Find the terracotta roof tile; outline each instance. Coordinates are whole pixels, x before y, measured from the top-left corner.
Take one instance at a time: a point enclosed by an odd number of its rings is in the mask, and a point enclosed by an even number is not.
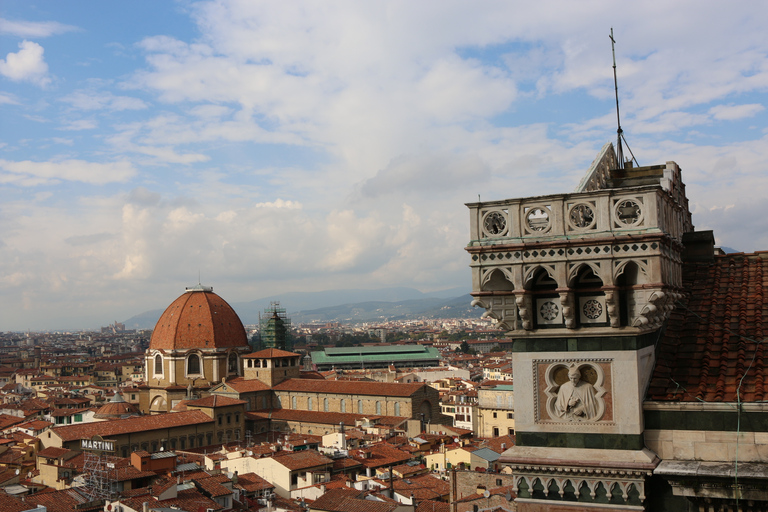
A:
[[[192,411],[137,417],[107,421],[57,427],[51,430],[65,442],[81,439],[89,439],[97,434],[107,439],[112,436],[130,433],[164,429],[175,426],[211,423],[215,421],[202,411]]]
[[[187,291],[170,304],[161,316],[156,325],[150,341],[150,349],[172,350],[177,349],[248,347],[247,338],[243,324],[231,306],[215,293],[207,291]]]
[[[210,395],[209,397],[186,401],[186,406],[211,407],[220,407],[246,404],[246,401],[231,398],[219,395]]]
[[[256,492],[268,489],[274,489],[275,486],[255,473],[252,472],[239,475],[236,483],[233,487],[238,487],[247,492]]]
[[[657,364],[649,386],[648,399],[655,401],[674,401],[735,402],[737,398],[748,403],[767,400],[768,365],[766,365],[765,326],[768,322],[768,253],[762,252],[755,254],[734,254],[715,257],[714,263],[685,263],[683,267],[683,287],[689,292],[672,313],[657,352]]]
[[[364,499],[365,493],[357,490],[347,488],[345,489],[333,489],[329,490],[315,501],[311,506],[312,509],[333,512],[392,512],[400,504],[368,500]]]
[[[243,358],[262,358],[266,359],[278,357],[299,357],[302,355],[295,353],[274,348],[268,348],[262,350],[245,355]]]
[[[323,465],[332,466],[333,460],[328,458],[314,450],[304,450],[293,452],[277,452],[274,456],[274,460],[290,470],[294,470],[305,469]]]
[[[271,389],[269,386],[257,379],[243,379],[241,376],[233,379],[227,379],[224,384],[231,387],[239,393],[243,393],[255,391],[263,391]]]

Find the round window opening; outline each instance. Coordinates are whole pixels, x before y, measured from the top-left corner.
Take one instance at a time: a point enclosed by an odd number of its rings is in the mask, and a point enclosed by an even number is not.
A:
[[[573,206],[570,211],[569,218],[573,227],[578,228],[588,228],[594,223],[595,217],[592,209],[588,204],[580,203]]]
[[[506,229],[506,220],[504,216],[501,212],[496,211],[492,211],[485,216],[484,221],[484,228],[487,234],[492,235],[500,235],[504,233]]]
[[[529,210],[526,216],[528,227],[533,231],[544,231],[549,225],[549,214],[545,208],[536,207]]]
[[[619,221],[620,222],[626,225],[633,225],[639,223],[641,216],[641,209],[639,205],[636,201],[629,199],[618,202],[616,209],[616,214]]]

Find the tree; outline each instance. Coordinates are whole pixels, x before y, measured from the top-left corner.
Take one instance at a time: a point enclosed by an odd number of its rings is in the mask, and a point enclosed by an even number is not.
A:
[[[461,351],[466,354],[467,353],[471,350],[470,349],[468,342],[465,340],[461,343],[460,347]]]

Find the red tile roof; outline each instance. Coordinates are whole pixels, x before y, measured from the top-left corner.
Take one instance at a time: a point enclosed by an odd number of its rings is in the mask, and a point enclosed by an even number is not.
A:
[[[714,263],[686,262],[683,267],[683,287],[688,293],[672,313],[666,330],[658,348],[654,373],[648,391],[648,399],[653,401],[712,402],[735,402],[737,398],[748,403],[768,400],[768,349],[764,340],[768,329],[768,251],[754,254],[733,254],[715,257]]]
[[[245,355],[243,358],[260,358],[267,359],[279,357],[299,357],[302,355],[295,353],[274,348],[268,348],[262,350]]]
[[[350,450],[350,456],[368,468],[375,468],[403,463],[413,458],[412,454],[397,448],[387,443],[377,443],[368,446],[363,449]]]
[[[46,458],[57,459],[71,452],[71,450],[63,448],[53,447],[48,447],[38,452],[38,456]]]
[[[239,393],[258,391],[265,391],[271,389],[269,386],[257,379],[243,379],[241,376],[233,379],[227,379],[223,384],[232,388]]]
[[[212,408],[246,404],[246,401],[231,398],[219,395],[210,395],[209,397],[186,401],[187,406],[207,407]]]
[[[176,299],[163,313],[155,326],[150,343],[150,349],[159,349],[168,350],[179,349],[248,347],[247,338],[243,324],[234,310],[226,301],[213,292],[205,291],[188,291]]]
[[[159,500],[147,494],[121,499],[120,502],[135,510],[142,510],[142,506],[144,502],[149,502],[150,508],[158,508],[163,507],[168,508],[177,507],[181,510],[187,511],[212,510],[222,510],[224,507],[216,502],[200,493],[197,489],[187,489],[179,492],[177,497],[163,500]]]
[[[366,500],[364,492],[347,488],[345,489],[332,489],[328,491],[312,503],[311,509],[333,512],[391,512],[400,505],[395,503]]]
[[[252,472],[239,475],[236,483],[232,487],[238,487],[249,493],[256,492],[268,489],[274,489],[275,486],[255,473]]]
[[[355,395],[364,395],[408,397],[414,394],[427,385],[423,383],[393,383],[346,381],[321,381],[314,379],[294,379],[284,381],[272,388],[277,391],[289,391],[346,394]]]
[[[431,499],[439,499],[443,497],[447,497],[450,491],[450,487],[449,483],[433,476],[429,474],[416,476],[395,480],[392,484],[394,490],[403,496],[408,497],[412,495],[418,500]]]
[[[446,502],[430,500],[424,500],[420,502],[414,512],[449,512],[450,508],[450,504]]]
[[[112,436],[130,433],[164,429],[177,426],[211,423],[215,421],[202,411],[194,410],[192,411],[137,417],[107,421],[57,427],[51,430],[61,438],[63,442],[81,439],[89,439],[97,434],[107,439]]]
[[[233,494],[233,491],[227,488],[218,481],[219,479],[215,477],[209,477],[205,478],[197,478],[193,480],[198,487],[203,490],[204,493],[210,497],[214,498]],[[230,480],[225,475],[221,475],[228,481]]]
[[[274,456],[274,460],[290,470],[308,469],[314,467],[326,465],[330,468],[333,464],[333,460],[328,458],[314,450],[301,450],[303,451],[291,452],[284,451],[278,452]]]

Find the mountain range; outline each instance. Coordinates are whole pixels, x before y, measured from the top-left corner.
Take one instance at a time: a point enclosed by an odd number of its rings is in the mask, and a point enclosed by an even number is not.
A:
[[[470,307],[471,297],[462,287],[428,293],[424,293],[412,288],[399,287],[371,290],[352,289],[317,292],[294,292],[276,296],[266,297],[248,302],[230,303],[244,324],[249,325],[259,324],[259,315],[271,308],[273,303],[279,302],[281,308],[285,309],[288,316],[293,324],[316,322],[336,322],[349,323],[392,320],[403,320],[419,318],[479,318],[484,310]],[[162,308],[143,312],[124,321],[126,329],[152,329],[163,312]]]

